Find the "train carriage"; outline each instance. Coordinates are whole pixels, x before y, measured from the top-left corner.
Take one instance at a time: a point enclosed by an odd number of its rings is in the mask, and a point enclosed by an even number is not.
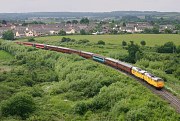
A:
[[[69,49],[69,53],[73,54],[77,54],[80,55],[81,51],[73,49]]]
[[[133,66],[127,63],[120,61],[118,61],[117,66],[118,69],[122,70],[131,74],[131,70]]]
[[[33,45],[37,48],[44,49],[45,47],[45,45],[43,44],[35,44]]]
[[[80,52],[80,56],[81,56],[88,59],[93,57],[93,53],[82,51]]]
[[[28,46],[34,46],[34,43],[28,42],[24,42],[21,44]]]
[[[117,60],[110,58],[105,58],[105,64],[106,64],[113,67],[117,68],[117,66],[118,60]]]

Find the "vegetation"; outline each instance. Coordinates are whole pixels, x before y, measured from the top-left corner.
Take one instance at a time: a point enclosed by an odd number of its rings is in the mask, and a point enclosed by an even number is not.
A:
[[[134,41],[135,44],[141,44],[139,43],[143,40],[146,41],[146,45],[152,47],[156,46],[157,45],[161,46],[161,45],[165,44],[165,43],[170,41],[174,42],[175,45],[180,45],[179,38],[180,40],[180,36],[175,34],[126,34],[124,35],[100,35],[96,36],[92,35],[85,35],[67,36],[65,37],[73,39],[78,40],[86,39],[89,40],[93,43],[97,43],[97,41],[102,40],[106,43],[109,44],[118,45],[123,42],[121,41],[126,41],[128,44],[130,41]],[[41,37],[37,38],[37,41],[40,42],[44,42],[45,39],[47,41],[45,42],[53,43],[54,41],[54,43],[58,41],[64,37],[58,36],[51,36],[49,37]]]
[[[9,31],[5,31],[2,36],[3,39],[8,40],[14,40],[14,34],[12,30],[7,30]]]
[[[180,116],[169,105],[133,79],[124,75],[113,69],[92,61],[83,58],[76,55],[71,55],[28,47],[23,46],[10,42],[2,41],[0,47],[3,50],[15,57],[10,60],[3,60],[4,64],[9,63],[14,66],[10,72],[0,72],[0,94],[1,92],[0,105],[1,111],[7,113],[0,114],[0,120],[20,120],[25,119],[29,121],[39,120],[42,121],[65,120],[139,120],[144,120],[148,121],[155,120],[179,120]],[[87,48],[82,44],[76,44],[77,40],[75,42],[61,43],[60,44],[58,39],[58,44],[69,46],[77,46],[77,45]],[[103,47],[109,48],[112,53],[112,50],[108,44],[101,46],[94,44],[88,41],[89,46],[93,46],[100,49]],[[6,112],[11,106],[16,109],[14,114],[10,111]],[[24,112],[18,111],[18,110],[25,106],[28,112]],[[9,105],[16,103],[21,105]],[[37,37],[35,41],[39,41]],[[23,103],[20,103],[23,98]],[[153,57],[159,57],[158,55]],[[31,104],[32,110],[30,107]]]
[[[129,41],[131,42],[128,46],[128,54],[129,54],[126,60],[127,62],[134,63],[138,60],[139,60],[141,55],[142,55],[142,51],[141,53],[140,48],[137,44],[136,46],[133,41]]]
[[[85,30],[83,29],[81,29],[80,32],[81,35],[86,35],[87,34]]]
[[[172,42],[168,42],[164,44],[164,45],[157,48],[157,52],[162,53],[174,53],[176,51],[176,47],[174,43]]]
[[[11,97],[9,100],[5,101],[3,105],[2,106],[2,114],[5,116],[12,115],[16,115],[20,116],[24,119],[31,113],[35,110],[35,104],[31,96],[21,93],[23,94],[16,94],[16,95]]]
[[[100,40],[96,43],[100,45],[105,45],[105,42],[101,40]]]
[[[143,39],[140,44],[143,46],[147,45],[146,44],[146,43]]]
[[[65,36],[72,39],[75,39],[75,42],[63,43],[59,43],[59,39],[63,37],[51,36],[53,37],[44,37],[36,38],[36,42],[67,47],[91,52],[103,55],[104,56],[110,57],[124,61],[135,63],[135,65],[140,67],[162,78],[166,81],[165,83],[166,87],[180,97],[180,83],[177,74],[179,73],[178,68],[180,68],[178,59],[179,60],[180,44],[179,39],[180,39],[179,35],[157,34],[159,35],[149,34],[145,35],[139,34],[131,34],[127,35],[102,35],[94,36],[90,35],[86,36],[81,35],[71,36]],[[134,61],[129,61],[128,58],[129,55],[128,50],[128,46],[123,47],[119,45],[124,41],[129,45],[133,39],[134,45],[138,45],[140,50],[140,51],[136,53],[133,59],[132,60]],[[166,53],[158,53],[158,48],[162,46],[166,43],[170,42],[171,40],[176,46],[176,50],[175,52],[170,54]],[[107,44],[103,45],[97,45],[98,40],[102,40]],[[146,43],[146,46],[139,46],[141,42],[143,39]],[[84,43],[79,43],[79,41],[85,39],[89,41],[90,42]],[[166,74],[169,73],[171,74]]]
[[[80,24],[89,24],[89,19],[87,18],[83,18],[80,20]]]
[[[123,41],[122,42],[122,46],[127,46],[127,42]]]
[[[36,40],[34,38],[30,38],[29,37],[28,42],[34,42]]]
[[[63,36],[67,35],[65,34],[67,33],[63,30],[60,30],[58,34],[58,35]]]

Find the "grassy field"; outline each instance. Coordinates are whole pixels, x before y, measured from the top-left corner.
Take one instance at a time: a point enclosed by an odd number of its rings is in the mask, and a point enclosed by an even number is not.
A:
[[[13,56],[10,54],[4,51],[0,50],[0,72],[2,72],[6,71],[6,72],[11,70],[11,66],[10,66],[6,64],[4,63],[6,63],[13,59]]]
[[[3,60],[7,60],[12,59],[13,56],[10,54],[4,51],[0,50],[0,61]]]
[[[174,34],[130,34],[126,35],[76,35],[66,36],[64,37],[68,37],[72,39],[78,40],[83,39],[87,39],[91,41],[96,43],[97,41],[102,40],[107,43],[114,44],[121,44],[123,40],[127,42],[132,41],[133,41],[138,44],[143,40],[145,40],[148,47],[149,46],[162,45],[167,42],[172,41],[177,45],[180,45],[180,35]],[[35,38],[38,40],[55,41],[60,41],[62,37],[63,36],[52,36],[48,37],[43,37]]]

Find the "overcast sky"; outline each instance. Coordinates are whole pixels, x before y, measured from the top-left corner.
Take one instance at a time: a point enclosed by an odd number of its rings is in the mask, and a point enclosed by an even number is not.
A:
[[[176,12],[180,12],[180,0],[1,0],[0,5],[0,13],[9,12],[98,12],[117,11],[127,11],[131,10],[142,11],[163,11]]]

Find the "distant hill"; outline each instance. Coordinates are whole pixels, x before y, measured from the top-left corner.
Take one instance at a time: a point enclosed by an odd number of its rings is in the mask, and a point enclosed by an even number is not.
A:
[[[97,18],[114,17],[131,16],[147,16],[166,17],[170,17],[176,19],[180,19],[180,13],[176,12],[165,12],[147,11],[115,11],[111,12],[39,12],[21,13],[0,13],[0,19],[10,19],[14,20],[19,19],[26,19],[32,17],[54,17],[61,18],[78,17],[84,17]]]

